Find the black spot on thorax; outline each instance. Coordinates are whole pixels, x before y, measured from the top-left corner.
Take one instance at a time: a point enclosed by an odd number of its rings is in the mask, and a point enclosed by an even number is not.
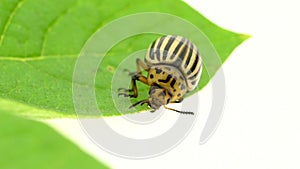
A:
[[[162,69],[156,68],[155,69],[157,74],[160,74],[162,71]]]

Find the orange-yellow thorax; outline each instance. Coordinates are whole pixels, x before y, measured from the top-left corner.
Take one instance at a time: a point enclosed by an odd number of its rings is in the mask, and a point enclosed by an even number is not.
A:
[[[187,88],[187,84],[185,78],[179,70],[172,66],[166,65],[153,65],[148,72],[148,78],[147,76],[148,83],[150,86],[157,85],[167,90],[167,91],[170,95],[170,101],[174,101],[181,100],[182,97],[188,92]]]

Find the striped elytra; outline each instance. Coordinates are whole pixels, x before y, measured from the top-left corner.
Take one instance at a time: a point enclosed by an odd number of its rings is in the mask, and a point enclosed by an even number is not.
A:
[[[168,109],[185,114],[193,114],[193,112],[188,112],[172,109],[165,106],[170,103],[177,103],[182,101],[185,94],[193,90],[197,87],[202,71],[202,60],[196,46],[190,41],[184,37],[171,35],[166,35],[155,40],[149,47],[143,63],[141,59],[136,60],[137,71],[130,73],[131,77],[132,85],[131,89],[120,88],[119,91],[123,91],[118,94],[127,97],[132,97],[136,98],[138,95],[138,90],[136,85],[136,81],[140,81],[145,84],[150,86],[149,93],[149,98],[140,101],[130,106],[130,108],[147,103],[151,107],[153,112],[163,106]],[[148,72],[147,77],[142,74],[143,70]]]
[[[152,43],[149,48],[145,57],[145,61],[150,68],[153,65],[162,65],[164,64],[172,66],[176,69],[180,70],[188,84],[188,90],[191,91],[197,86],[199,81],[202,69],[202,60],[198,51],[197,47],[190,41],[184,37],[171,35],[167,35],[159,38]]]

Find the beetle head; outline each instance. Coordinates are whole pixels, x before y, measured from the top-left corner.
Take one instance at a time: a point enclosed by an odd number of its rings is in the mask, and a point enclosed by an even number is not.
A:
[[[171,96],[168,91],[164,88],[158,85],[152,85],[149,91],[149,98],[141,101],[137,102],[130,106],[130,108],[132,108],[140,104],[141,105],[147,103],[149,107],[150,107],[154,110],[150,111],[153,112],[160,108],[162,106],[163,106],[167,109],[178,112],[178,113],[185,114],[189,114],[193,115],[194,114],[193,112],[189,112],[181,111],[175,109],[169,108],[164,105],[166,105],[170,102]]]
[[[153,110],[154,111],[158,109],[162,106],[168,104],[171,98],[171,96],[170,95],[166,89],[162,87],[157,85],[152,85],[149,91],[149,105]]]

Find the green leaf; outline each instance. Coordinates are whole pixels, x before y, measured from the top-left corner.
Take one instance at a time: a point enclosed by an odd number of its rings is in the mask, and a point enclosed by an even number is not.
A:
[[[64,138],[51,128],[42,123],[35,121],[14,116],[8,112],[3,110],[0,108],[0,158],[0,168],[11,169],[27,168],[36,169],[40,168],[47,169],[54,169],[52,168],[63,169],[85,168],[94,169],[104,169],[108,168],[106,165],[102,164],[98,161],[81,150],[75,145],[68,140]]]
[[[20,103],[19,107],[28,106],[28,111],[23,111],[22,115],[34,117],[40,117],[44,118],[53,117],[75,117],[74,107],[72,97],[72,82],[74,67],[78,56],[85,43],[97,30],[113,20],[130,14],[134,14],[140,12],[160,12],[172,14],[187,20],[192,23],[205,33],[216,49],[222,62],[226,60],[233,49],[243,42],[248,36],[231,32],[223,29],[210,22],[206,18],[184,3],[180,1],[168,0],[148,0],[144,1],[136,0],[63,0],[40,1],[36,0],[1,0],[0,5],[0,97],[0,106],[6,106],[2,102]],[[124,58],[133,52],[141,49],[145,49],[159,35],[152,35],[146,34],[132,37],[125,40],[114,46],[104,58],[102,63],[99,68],[96,78],[95,87],[99,108],[104,116],[114,115],[118,115],[118,111],[111,95],[116,95],[116,91],[111,91],[111,82],[118,66]],[[204,69],[199,88],[199,90],[208,83],[210,78]],[[147,97],[147,87],[139,85],[141,92],[139,98],[143,98]],[[19,113],[18,107],[10,107],[11,112]],[[129,76],[123,77],[129,83]],[[30,111],[30,108],[40,110],[42,111]]]

